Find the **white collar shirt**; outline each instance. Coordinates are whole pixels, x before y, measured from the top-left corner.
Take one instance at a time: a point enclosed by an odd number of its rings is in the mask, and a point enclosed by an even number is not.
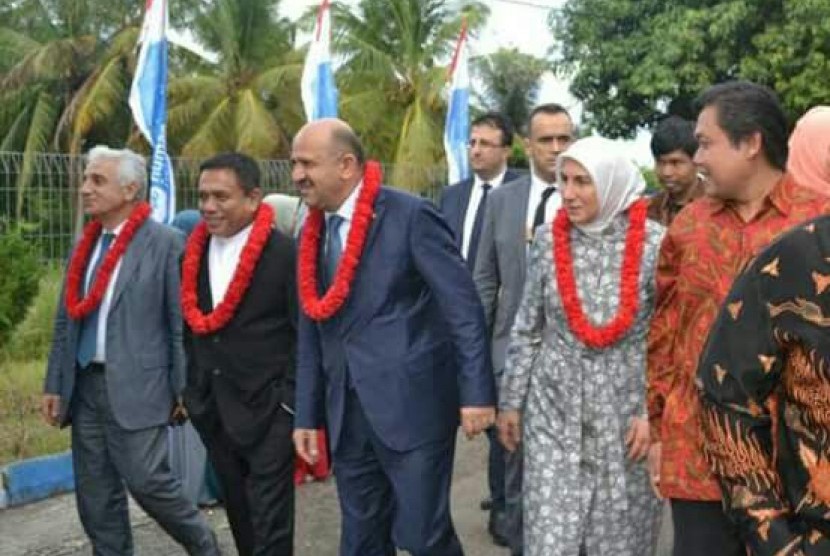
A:
[[[477,175],[474,175],[474,180],[469,201],[466,208],[462,234],[462,254],[465,259],[469,258],[469,253],[471,238],[477,213],[483,197],[483,185],[488,184],[491,186],[491,190],[497,188],[503,183],[506,172],[506,168],[504,168],[499,175],[495,176],[492,180],[486,182]]]

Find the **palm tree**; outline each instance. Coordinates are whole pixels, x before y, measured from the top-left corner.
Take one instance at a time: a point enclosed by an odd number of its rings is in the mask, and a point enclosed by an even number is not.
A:
[[[259,158],[283,157],[288,153],[290,137],[303,122],[303,113],[299,94],[302,69],[302,54],[293,49],[294,25],[277,15],[280,0],[218,0],[195,22],[196,34],[202,45],[218,55],[218,63],[214,65],[204,62],[170,82],[168,124],[170,148],[190,157],[202,157],[226,150],[237,150]]]
[[[478,98],[485,109],[497,111],[508,117],[513,124],[518,127],[525,124],[537,98],[541,84],[540,80],[543,73],[550,68],[548,63],[542,59],[520,52],[515,48],[502,48],[491,54],[474,60],[474,65],[482,91]]]
[[[131,125],[125,100],[134,61],[134,47],[137,39],[140,10],[133,3],[96,0],[75,0],[68,2],[57,0],[22,0],[7,13],[7,22],[14,26],[0,27],[0,50],[3,60],[17,60],[12,64],[0,65],[4,72],[0,77],[0,150],[23,151],[23,165],[17,179],[17,221],[22,215],[25,192],[32,180],[34,159],[37,153],[55,151],[79,154],[89,139],[123,142]]]
[[[442,134],[446,103],[447,65],[461,26],[462,17],[466,17],[469,29],[473,32],[482,26],[489,12],[481,2],[467,2],[457,9],[452,9],[447,0],[362,0],[356,8],[340,3],[333,3],[334,28],[333,47],[341,66],[336,75],[341,92],[341,112],[363,138],[370,153],[377,158],[395,162],[395,169],[390,182],[416,191],[425,188],[433,178],[430,171],[443,162]]]

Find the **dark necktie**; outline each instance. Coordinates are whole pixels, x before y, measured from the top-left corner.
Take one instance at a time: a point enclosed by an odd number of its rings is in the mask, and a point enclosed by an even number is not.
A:
[[[544,223],[545,219],[546,206],[548,201],[552,194],[556,192],[556,188],[551,186],[543,191],[541,199],[535,210],[532,228],[532,233],[535,233],[536,228]]]
[[[326,289],[330,286],[334,279],[339,261],[342,253],[342,243],[339,230],[345,219],[337,214],[331,214],[327,219],[326,242],[325,270]]]
[[[81,327],[76,354],[78,363],[81,368],[85,368],[92,362],[97,350],[97,334],[100,304],[96,308],[85,317],[81,324]],[[98,255],[93,264],[89,281],[84,290],[86,294],[95,281],[98,270],[115,236],[113,233],[104,233],[101,237],[101,247]]]
[[[483,223],[489,191],[492,187],[489,183],[485,183],[481,186],[482,190],[482,196],[476,212],[468,246],[467,259],[466,259],[468,267],[471,272],[474,270],[478,247],[483,226]]]

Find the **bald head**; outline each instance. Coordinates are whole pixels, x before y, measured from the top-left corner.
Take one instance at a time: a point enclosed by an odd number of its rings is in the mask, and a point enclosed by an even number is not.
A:
[[[325,142],[329,149],[336,154],[349,154],[354,155],[359,165],[363,167],[365,160],[365,154],[359,138],[352,128],[344,121],[337,118],[326,118],[307,123],[300,129],[295,137],[295,142],[304,135],[310,134],[313,140]]]
[[[336,211],[352,190],[361,180],[365,156],[360,140],[350,126],[344,121],[334,118],[329,118],[310,122],[301,128],[295,137],[292,146],[292,179],[300,194],[309,206],[332,212]]]

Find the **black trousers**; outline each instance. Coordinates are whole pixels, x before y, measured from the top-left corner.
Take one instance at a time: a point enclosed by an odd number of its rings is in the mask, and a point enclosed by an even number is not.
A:
[[[675,499],[671,499],[671,508],[674,531],[674,541],[673,556],[747,556],[746,548],[739,535],[738,529],[724,513],[721,502],[695,501]]]
[[[293,417],[280,408],[275,416],[271,428],[259,441],[250,446],[240,447],[219,427],[202,436],[224,494],[224,503],[239,556],[291,556],[293,552],[294,506],[294,488],[293,477],[295,454],[292,439]]]

